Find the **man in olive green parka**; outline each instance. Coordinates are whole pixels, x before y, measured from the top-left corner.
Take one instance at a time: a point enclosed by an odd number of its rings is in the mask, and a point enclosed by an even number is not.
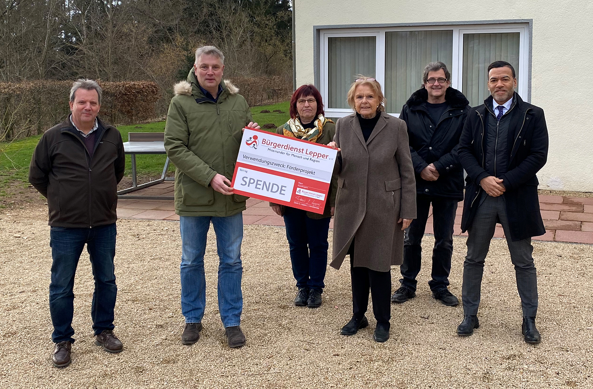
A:
[[[165,146],[168,156],[176,167],[175,184],[175,209],[180,218],[180,228],[182,241],[181,282],[181,305],[186,324],[182,337],[182,343],[188,345],[196,343],[199,339],[205,307],[205,288],[204,258],[207,234],[211,221],[215,229],[218,252],[220,259],[218,275],[218,298],[219,308],[229,347],[233,348],[242,347],[245,343],[245,337],[240,328],[240,319],[243,301],[241,288],[242,268],[240,253],[243,231],[242,212],[245,208],[246,197],[234,194],[231,183],[244,127],[259,129],[258,123],[253,123],[247,102],[238,92],[237,88],[228,81],[223,82],[224,54],[214,46],[204,46],[197,49],[195,63],[186,80],[175,85],[175,95],[170,103],[165,130]]]

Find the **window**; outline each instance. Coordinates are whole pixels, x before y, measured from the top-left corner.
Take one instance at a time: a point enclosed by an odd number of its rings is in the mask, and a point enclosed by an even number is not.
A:
[[[513,24],[502,24],[396,27],[338,29],[324,28],[318,30],[319,45],[318,82],[325,104],[325,109],[327,117],[343,117],[353,112],[346,103],[346,94],[356,75],[361,74],[375,78],[381,83],[386,100],[386,111],[397,116],[410,95],[421,86],[424,66],[429,62],[440,61],[446,63],[452,75],[451,86],[462,91],[473,106],[480,105],[489,94],[487,88],[487,67],[493,60],[504,60],[510,62],[517,72],[518,93],[528,101],[529,24],[523,21]]]
[[[452,30],[447,31],[414,31],[386,32],[386,39],[385,82],[383,87],[386,101],[386,111],[391,112],[399,112],[411,94],[421,86],[424,67],[428,62],[441,61],[450,66],[452,58]]]
[[[374,77],[376,65],[375,61],[376,57],[376,50],[375,37],[371,36],[369,37],[332,37],[328,38],[328,67],[333,71],[329,73],[328,82],[328,96],[326,100],[331,107],[342,108],[348,108],[346,97],[350,84],[353,80],[352,75],[362,74]]]

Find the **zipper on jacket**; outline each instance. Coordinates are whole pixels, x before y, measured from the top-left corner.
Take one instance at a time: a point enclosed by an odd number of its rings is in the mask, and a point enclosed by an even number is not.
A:
[[[501,121],[497,120],[496,131],[495,143],[494,154],[494,175],[496,178],[497,174],[497,150],[499,135],[499,126],[500,122]],[[507,115],[515,107],[516,103],[510,107],[510,108],[507,112],[507,113],[503,115],[503,117]],[[490,113],[496,117],[493,112],[486,108]],[[502,121],[502,116],[501,119]],[[512,154],[512,149],[511,152]]]
[[[485,158],[484,145],[485,131],[485,127],[482,115],[478,112],[476,110],[476,112],[479,117],[481,121],[482,127],[482,132],[481,136],[482,136],[481,142],[482,158],[482,168],[485,168]]]
[[[79,141],[83,147],[84,151],[85,149],[87,164],[88,177],[89,189],[88,187],[89,193],[88,211],[89,219],[89,228],[92,228],[91,214],[92,206],[92,201],[90,201],[91,191],[91,173],[92,171],[90,165],[90,154],[86,146],[82,140],[77,136],[69,131],[64,131],[69,134]]]
[[[516,143],[522,132],[526,119],[527,113],[532,109],[528,108],[525,112],[524,118],[522,124],[518,133],[513,143],[513,145],[511,151],[509,161],[509,165],[512,160],[513,156],[513,151]]]
[[[89,200],[88,204],[89,208],[89,228],[93,228],[92,225],[92,186],[91,177],[92,179],[91,159],[90,154],[84,142],[77,136],[69,131],[64,131],[74,137],[82,144],[82,145],[86,153],[87,158],[88,182],[88,188]],[[94,149],[93,155],[96,151],[107,129],[103,127],[103,131],[101,132],[101,136],[96,139]]]
[[[481,143],[482,157],[482,168],[484,168],[485,163],[484,142],[485,129],[482,115],[479,112],[475,111],[478,116],[481,122],[482,126],[482,139]],[[479,196],[481,189],[481,185],[480,187],[478,183],[478,190],[475,196],[470,205],[470,208],[472,208],[475,202]]]
[[[498,120],[497,119],[496,130],[494,154],[494,175],[496,178],[497,174],[497,148],[499,136],[499,125],[500,121]]]

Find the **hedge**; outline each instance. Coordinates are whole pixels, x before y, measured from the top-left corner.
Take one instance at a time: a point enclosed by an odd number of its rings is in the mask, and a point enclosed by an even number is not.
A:
[[[72,86],[72,81],[47,81],[43,80],[17,83],[0,83],[0,142],[39,134],[66,118],[69,113],[69,93]],[[154,119],[157,115],[155,111],[155,103],[161,96],[160,90],[156,83],[150,82],[104,82],[98,81],[103,90],[100,116],[108,122],[118,124],[129,124]]]

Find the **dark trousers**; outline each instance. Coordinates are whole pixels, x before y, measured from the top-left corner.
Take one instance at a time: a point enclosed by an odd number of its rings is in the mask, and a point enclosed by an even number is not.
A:
[[[327,265],[328,241],[328,234],[330,218],[316,219],[309,218],[305,211],[288,207],[286,207],[284,217],[287,238],[289,243],[293,274],[299,288],[305,287],[311,289],[316,289],[320,291],[324,288],[324,281]]]
[[[480,199],[481,203],[477,211],[471,227],[468,231],[468,238],[467,242],[468,252],[464,264],[462,295],[464,311],[464,315],[476,315],[479,308],[482,277],[485,259],[489,250],[490,242],[494,234],[496,222],[500,222],[504,230],[512,262],[515,268],[517,288],[521,299],[523,316],[530,317],[536,317],[538,305],[538,298],[536,270],[532,255],[533,249],[530,238],[518,241],[512,241],[506,211],[506,206],[504,196],[494,198],[486,195]]]
[[[421,269],[422,242],[429,213],[431,202],[433,209],[433,226],[435,242],[433,250],[431,279],[429,285],[432,291],[446,289],[449,284],[448,278],[451,270],[451,260],[453,248],[453,238],[455,215],[458,204],[457,200],[445,198],[417,195],[417,218],[412,221],[405,234],[404,245],[404,261],[400,268],[403,279],[399,283],[415,292],[417,285],[416,278]]]
[[[49,291],[49,301],[51,318],[54,328],[52,339],[55,343],[66,341],[73,342],[74,331],[71,325],[73,317],[74,308],[73,304],[74,296],[73,291],[76,268],[85,243],[90,257],[95,284],[95,289],[93,295],[91,313],[95,336],[105,330],[112,330],[117,291],[116,280],[114,272],[114,261],[116,242],[116,224],[111,225],[92,228],[73,228],[51,227],[50,236],[50,243],[53,261],[51,271],[51,281]]]
[[[368,306],[369,288],[371,294],[373,306],[373,312],[378,325],[388,329],[390,328],[391,303],[390,299],[391,293],[391,276],[390,271],[386,272],[379,272],[363,267],[353,267],[353,246],[350,247],[350,260],[353,306],[353,317],[359,319],[365,315]]]

